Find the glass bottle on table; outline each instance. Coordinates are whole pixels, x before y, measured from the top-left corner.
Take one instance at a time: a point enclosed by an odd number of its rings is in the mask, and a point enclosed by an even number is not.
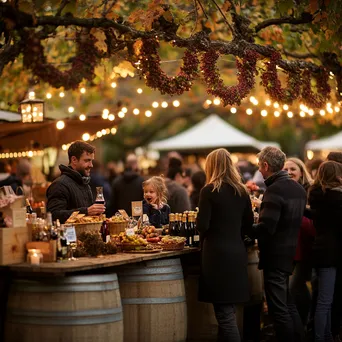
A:
[[[165,235],[169,235],[173,236],[174,234],[175,221],[175,217],[173,213],[170,213],[169,216],[169,226],[167,232],[165,229],[163,233],[165,232]]]
[[[196,222],[196,214],[192,216],[193,226],[194,235],[193,236],[193,247],[199,247],[200,245],[200,238],[199,233],[197,229]]]
[[[189,241],[190,243],[189,236],[189,231],[187,221],[187,215],[185,214],[182,215],[181,233],[180,235],[186,239],[185,245],[188,246],[189,246]]]
[[[28,214],[32,214],[33,212],[33,210],[28,198],[26,198],[26,213]]]

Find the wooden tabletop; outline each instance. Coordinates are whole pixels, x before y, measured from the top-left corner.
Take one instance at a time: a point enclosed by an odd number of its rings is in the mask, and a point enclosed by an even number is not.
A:
[[[184,250],[178,251],[165,251],[157,253],[140,254],[122,253],[98,257],[89,258],[82,258],[72,261],[67,261],[48,263],[44,263],[38,266],[36,266],[26,263],[15,264],[6,266],[13,272],[17,274],[23,274],[39,275],[50,274],[62,276],[66,275],[67,273],[85,271],[118,266],[133,263],[164,258],[179,256],[199,251],[199,249],[186,247]]]

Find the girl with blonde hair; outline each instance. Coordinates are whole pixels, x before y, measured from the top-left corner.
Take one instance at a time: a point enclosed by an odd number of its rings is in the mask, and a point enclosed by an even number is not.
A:
[[[149,223],[157,228],[160,228],[164,225],[169,223],[170,206],[167,203],[167,190],[164,178],[161,176],[154,176],[143,182],[144,199],[143,204],[143,213],[147,215],[149,218]]]
[[[235,318],[235,304],[249,301],[249,293],[247,269],[247,251],[242,238],[252,232],[253,216],[251,202],[247,190],[243,184],[240,176],[232,161],[230,154],[227,150],[220,148],[212,152],[207,156],[205,168],[206,178],[206,184],[200,193],[199,210],[197,221],[197,228],[200,233],[202,249],[201,272],[199,287],[199,300],[213,304],[219,327],[218,340],[222,341],[241,342]]]

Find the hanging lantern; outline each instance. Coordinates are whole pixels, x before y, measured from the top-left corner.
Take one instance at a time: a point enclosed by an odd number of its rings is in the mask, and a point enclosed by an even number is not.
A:
[[[26,99],[20,102],[20,106],[19,108],[21,115],[23,124],[24,123],[43,122],[44,118],[44,101],[39,99],[35,99],[35,93],[33,92],[29,92],[29,94],[28,99]]]

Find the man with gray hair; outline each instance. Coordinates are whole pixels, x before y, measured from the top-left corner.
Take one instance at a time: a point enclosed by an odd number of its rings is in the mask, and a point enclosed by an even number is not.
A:
[[[280,149],[273,147],[265,147],[258,155],[259,170],[265,179],[266,189],[260,208],[259,221],[254,227],[255,234],[258,240],[260,255],[259,268],[263,270],[265,291],[269,312],[273,319],[277,340],[281,342],[302,341],[304,337],[304,331],[300,317],[289,293],[289,277],[293,270],[293,261],[295,254],[299,230],[306,204],[306,194],[304,188],[296,182],[289,178],[288,172],[283,170],[286,156]]]

